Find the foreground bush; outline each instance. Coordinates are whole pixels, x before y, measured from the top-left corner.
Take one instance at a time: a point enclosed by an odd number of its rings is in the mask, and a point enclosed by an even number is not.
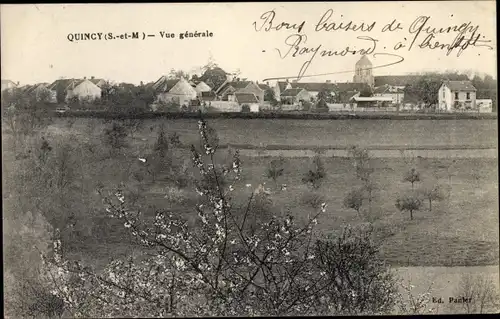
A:
[[[378,258],[377,247],[373,244],[368,230],[353,231],[347,230],[326,239],[316,239],[314,228],[326,207],[325,202],[302,224],[297,223],[292,215],[270,216],[253,223],[255,213],[271,210],[260,192],[251,192],[246,207],[236,207],[231,194],[241,187],[241,164],[237,150],[233,155],[231,166],[216,165],[213,160],[216,149],[205,122],[200,120],[201,151],[192,146],[192,160],[200,175],[200,181],[209,176],[210,183],[195,183],[201,201],[195,207],[198,217],[194,223],[183,216],[161,210],[156,211],[154,220],[146,219],[140,212],[129,209],[128,200],[120,188],[104,200],[107,212],[123,223],[123,227],[145,247],[137,258],[113,261],[99,274],[79,263],[69,262],[62,253],[60,240],[56,241],[54,258],[46,258],[48,275],[55,278],[53,292],[65,301],[65,308],[70,316],[96,317],[105,316],[223,316],[330,314],[387,313],[395,304],[395,286],[388,269]]]

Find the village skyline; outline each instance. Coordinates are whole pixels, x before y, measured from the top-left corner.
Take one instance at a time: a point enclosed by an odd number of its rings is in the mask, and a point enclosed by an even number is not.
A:
[[[431,15],[434,27],[447,27],[439,22],[446,20],[459,25],[466,22],[479,27],[478,31],[492,49],[479,46],[464,50],[458,57],[455,51],[448,55],[441,50],[415,50],[396,53],[404,58],[404,62],[373,70],[375,76],[412,74],[420,72],[443,72],[454,70],[464,73],[496,76],[496,48],[494,2],[478,3],[456,2],[451,9],[443,10],[445,4],[434,2],[411,4],[386,3],[382,6],[372,3],[344,3],[314,4],[290,3],[277,5],[268,3],[218,4],[144,4],[85,5],[2,5],[2,78],[25,84],[50,83],[61,78],[88,78],[92,76],[136,85],[154,81],[172,69],[201,74],[199,68],[211,58],[227,72],[241,71],[241,77],[260,82],[267,78],[296,75],[309,56],[280,58],[287,49],[285,42],[288,36],[298,30],[285,30],[257,31],[257,23],[263,23],[263,15],[271,9],[276,15],[274,27],[281,21],[292,23],[306,22],[301,34],[306,34],[311,45],[321,44],[325,50],[360,46],[355,37],[367,35],[361,31],[313,32],[314,25],[322,15],[332,10],[336,23],[368,23],[374,20],[381,26],[389,18],[396,18],[407,28],[418,15]],[[305,78],[299,82],[352,82],[355,62],[360,58],[360,53],[351,56],[317,57],[309,67],[306,75],[336,73],[331,75]],[[68,34],[103,33],[119,34],[138,32],[156,34],[152,39],[101,41],[68,41]],[[384,45],[394,44],[397,33],[387,34],[379,30],[369,33],[370,37],[377,38],[379,50]],[[180,32],[213,33],[212,37],[179,39]],[[376,66],[393,61],[386,57],[368,55]],[[175,39],[162,38],[161,32],[176,35]],[[452,41],[455,35],[451,34],[442,39]],[[189,11],[190,20],[185,19],[185,10]]]

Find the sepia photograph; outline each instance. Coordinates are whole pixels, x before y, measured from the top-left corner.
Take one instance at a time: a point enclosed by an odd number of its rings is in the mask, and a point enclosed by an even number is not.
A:
[[[3,240],[3,292],[4,318],[120,318],[294,316],[500,314],[496,1],[387,1],[47,4],[0,4]]]

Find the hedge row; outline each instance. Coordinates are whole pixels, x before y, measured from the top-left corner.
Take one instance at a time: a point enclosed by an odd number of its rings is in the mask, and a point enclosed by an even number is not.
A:
[[[352,113],[348,114],[344,113],[314,113],[296,112],[290,113],[266,112],[252,113],[230,112],[221,112],[219,113],[202,113],[203,118],[212,119],[216,118],[231,119],[302,119],[333,120],[356,119],[385,119],[408,120],[417,120],[421,119],[434,120],[467,119],[497,119],[497,113],[416,113],[410,114],[406,113]],[[153,119],[157,118],[176,119],[182,118],[193,119],[199,118],[201,114],[194,112],[153,112],[135,113],[131,114],[127,113],[97,110],[85,111],[75,111],[71,110],[64,113],[55,113],[60,117],[79,117],[117,119]]]

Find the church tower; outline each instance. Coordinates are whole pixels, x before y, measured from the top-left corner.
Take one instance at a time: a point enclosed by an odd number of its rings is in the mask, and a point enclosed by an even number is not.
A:
[[[371,86],[372,88],[374,85],[374,78],[372,72],[372,64],[371,62],[366,55],[363,55],[357,62],[355,65],[355,74],[353,78],[353,82],[358,83],[365,83]]]

